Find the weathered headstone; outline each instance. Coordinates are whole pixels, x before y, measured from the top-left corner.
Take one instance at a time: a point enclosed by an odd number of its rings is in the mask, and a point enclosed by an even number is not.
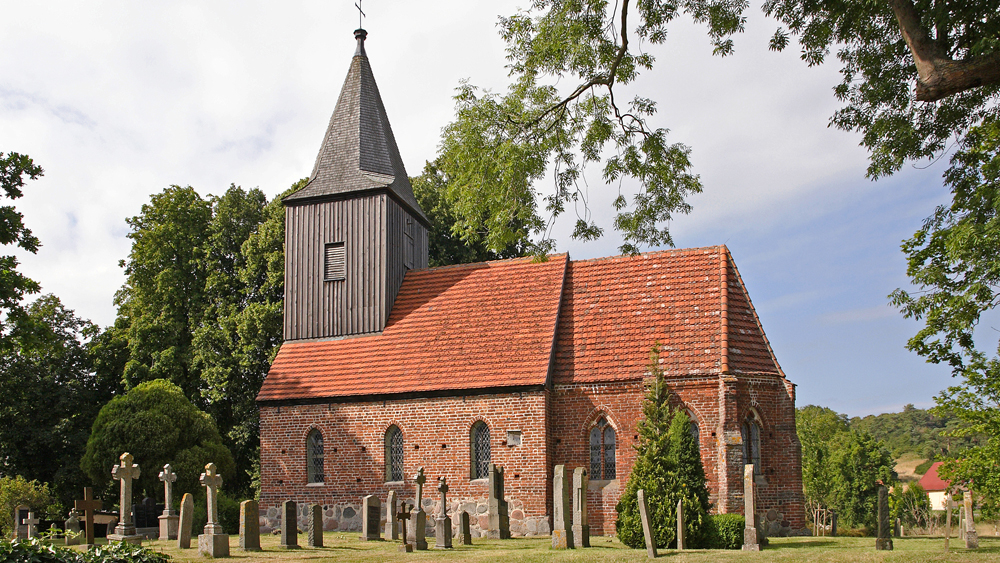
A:
[[[295,501],[288,500],[283,502],[281,510],[282,515],[280,547],[287,549],[299,549],[298,540],[297,511],[297,505]]]
[[[653,536],[648,507],[643,488],[637,491],[638,504],[643,532],[648,558],[656,558],[657,554],[655,540]]]
[[[971,490],[965,490],[963,497],[963,501],[965,516],[965,544],[967,549],[976,549],[979,547],[978,536],[975,526],[975,521],[973,513],[973,500]]]
[[[412,507],[404,502],[402,505],[402,509],[396,516],[400,523],[402,542],[398,549],[401,552],[406,552],[408,553],[413,551],[413,546],[407,540],[407,521],[411,518],[410,509]]]
[[[949,543],[951,535],[952,513],[953,506],[952,499],[952,494],[951,490],[946,490],[944,501],[946,516],[944,544],[944,549],[947,553],[949,549]]]
[[[422,502],[423,486],[426,481],[423,467],[419,467],[417,473],[414,477],[414,481],[416,485],[416,503],[412,517],[414,524],[414,546],[416,550],[427,550],[428,546],[425,535],[426,533],[426,514],[422,506]]]
[[[125,541],[132,544],[141,545],[142,536],[137,534],[131,511],[132,501],[132,481],[140,477],[140,470],[138,465],[133,463],[133,457],[130,453],[126,452],[120,456],[120,463],[112,468],[113,479],[121,481],[120,496],[120,510],[119,521],[112,534],[107,534],[108,542],[119,541]]]
[[[67,519],[64,523],[65,543],[67,546],[78,545],[81,543],[81,533],[80,526],[79,513],[75,508],[70,511]]]
[[[399,539],[398,525],[398,521],[395,517],[398,510],[398,506],[396,492],[393,490],[388,492],[385,511],[386,509],[385,540],[390,541]]]
[[[462,545],[472,545],[471,535],[470,516],[468,512],[462,511],[460,515],[460,529]]]
[[[93,499],[93,491],[91,487],[84,487],[84,500],[78,500],[74,501],[74,508],[78,511],[82,511],[85,517],[86,543],[88,546],[94,544],[94,513],[102,508],[102,501]]]
[[[194,504],[193,497],[190,493],[185,493],[182,498],[180,509],[180,514],[177,540],[179,549],[189,549],[191,546]]]
[[[446,477],[442,476],[439,480],[438,490],[441,495],[440,511],[436,519],[435,534],[436,542],[435,547],[438,549],[450,549],[453,547],[452,542],[452,522],[450,517],[447,512],[447,492],[449,488],[446,481]]]
[[[896,518],[893,525],[893,538],[901,538],[901,532],[902,534],[901,525],[901,518]]]
[[[259,506],[257,500],[248,500],[240,502],[239,548],[244,551],[260,551]]]
[[[677,550],[685,550],[684,542],[685,538],[685,525],[682,499],[679,499],[677,504],[676,511],[677,530],[676,534]]]
[[[20,522],[27,528],[27,538],[36,538],[38,534],[37,530],[37,526],[40,520],[35,517],[34,512],[29,512],[27,517]]]
[[[589,479],[587,471],[584,467],[576,467],[573,473],[573,524],[572,529],[575,544],[580,547],[590,547],[589,536],[587,493],[589,485]]]
[[[218,490],[222,484],[222,477],[217,474],[217,468],[214,463],[210,463],[205,466],[205,473],[201,474],[200,481],[207,491],[207,521],[202,534],[198,536],[199,552],[203,555],[210,557],[226,557],[230,556],[229,535],[223,533],[223,528],[219,522],[218,505]]]
[[[487,534],[490,539],[511,539],[508,504],[504,497],[504,469],[491,462],[489,466],[488,477],[488,527]]]
[[[322,507],[318,504],[309,504],[307,511],[307,547],[323,547],[323,520]]]
[[[742,548],[745,551],[760,551],[760,542],[756,525],[755,487],[754,474],[754,468],[753,464],[746,464],[744,468],[744,514],[745,518],[744,541]]]
[[[14,510],[13,519],[16,530],[16,539],[28,539],[28,527],[22,521],[27,518],[31,508],[26,505],[19,505]]]
[[[163,513],[158,517],[159,521],[159,538],[162,540],[172,540],[177,538],[177,533],[179,518],[178,513],[172,509],[172,485],[177,479],[177,475],[173,472],[170,464],[165,464],[162,471],[158,475],[159,480],[164,483],[164,500],[165,498]]]
[[[569,473],[565,465],[560,464],[554,467],[553,476],[553,514],[552,549],[574,549],[571,514],[572,507],[570,493],[570,484]]]
[[[360,538],[363,541],[381,541],[381,504],[378,498],[373,495],[368,495],[362,498],[362,534]],[[392,519],[388,517],[387,522]]]
[[[831,511],[831,531],[830,535],[833,537],[837,537],[837,532],[838,516],[836,511]]]
[[[888,499],[888,490],[884,485],[880,485],[878,491],[878,534],[876,542],[876,550],[893,550],[893,545],[890,535],[890,525]]]

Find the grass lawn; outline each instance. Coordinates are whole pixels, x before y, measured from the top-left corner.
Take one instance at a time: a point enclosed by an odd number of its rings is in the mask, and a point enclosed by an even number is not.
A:
[[[380,563],[394,561],[460,561],[464,562],[533,561],[647,561],[645,550],[631,550],[615,539],[594,536],[591,549],[552,550],[550,537],[520,538],[505,541],[497,540],[474,539],[474,546],[457,546],[451,550],[432,550],[401,554],[397,549],[399,542],[363,542],[358,540],[358,533],[327,532],[324,536],[324,548],[304,548],[296,550],[284,550],[278,547],[278,536],[262,536],[263,552],[250,553],[239,551],[237,535],[230,538],[233,563],[266,563],[348,561]],[[875,538],[857,538],[801,537],[773,539],[769,547],[758,553],[735,551],[660,551],[660,558],[675,562],[752,561],[918,562],[931,561],[1000,561],[1000,538],[981,538],[979,551],[966,551],[959,540],[952,538],[950,554],[943,553],[943,538],[903,538],[894,540],[895,551],[889,552],[875,552]],[[154,541],[143,544],[169,555],[176,561],[205,561],[197,552],[197,537],[192,542],[194,549],[178,550],[175,541],[164,542]],[[304,544],[305,536],[300,535],[300,542]],[[433,548],[433,538],[428,538],[429,543]]]

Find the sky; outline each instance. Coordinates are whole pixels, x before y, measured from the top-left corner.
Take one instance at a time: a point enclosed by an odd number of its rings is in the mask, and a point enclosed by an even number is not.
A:
[[[115,319],[113,296],[125,280],[119,263],[130,251],[126,218],[137,215],[150,196],[173,184],[194,186],[203,196],[223,193],[231,184],[260,189],[272,197],[309,173],[353,55],[359,15],[352,1],[182,1],[0,2],[0,151],[26,153],[45,169],[45,177],[29,183],[16,206],[43,245],[36,255],[18,253],[22,270],[80,315],[106,327]],[[865,177],[868,156],[857,135],[827,126],[839,105],[831,90],[839,81],[837,60],[809,69],[793,46],[779,54],[765,48],[777,24],[753,9],[732,57],[714,57],[705,28],[683,17],[669,25],[666,44],[640,46],[657,58],[655,66],[624,91],[655,99],[659,111],[650,125],[670,129],[669,141],[687,144],[705,191],[688,199],[694,209],[669,224],[677,248],[728,244],[782,369],[797,386],[797,405],[819,404],[853,416],[899,411],[904,405],[933,406],[933,396],[953,382],[947,367],[927,364],[904,347],[919,326],[888,305],[888,293],[907,284],[905,258],[898,247],[949,194],[940,181],[948,160],[910,165],[890,178],[872,182]],[[441,129],[452,119],[454,90],[462,80],[500,92],[507,84],[504,44],[497,33],[497,16],[514,14],[529,2],[439,0],[433,3],[371,0],[364,3],[367,52],[407,171],[414,176],[435,156]],[[607,234],[597,242],[572,241],[573,211],[554,227],[559,250],[577,259],[614,255],[621,240],[613,233],[611,201],[618,195],[593,169],[586,179],[591,212]],[[550,178],[536,185],[541,195],[552,187]]]

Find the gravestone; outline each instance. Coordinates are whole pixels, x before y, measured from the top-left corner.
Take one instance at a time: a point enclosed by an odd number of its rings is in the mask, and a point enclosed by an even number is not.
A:
[[[452,542],[452,522],[447,512],[447,499],[446,494],[449,489],[446,481],[446,477],[442,476],[439,480],[438,490],[441,494],[440,511],[436,519],[435,533],[436,539],[436,543],[435,547],[439,549],[450,549],[453,547]]]
[[[362,513],[363,517],[362,526],[362,534],[360,538],[363,541],[381,541],[381,504],[378,498],[373,495],[368,495],[362,498]],[[391,521],[391,518],[387,518],[387,522]]]
[[[240,502],[239,548],[243,551],[260,551],[259,506],[257,500],[248,500]]]
[[[487,534],[490,539],[510,539],[509,507],[504,497],[504,469],[491,462],[489,466],[488,477],[488,529]]]
[[[298,540],[297,513],[297,505],[295,501],[288,500],[283,502],[281,512],[282,514],[280,547],[287,549],[299,549]]]
[[[685,525],[683,507],[683,503],[680,498],[677,503],[676,512],[677,529],[676,534],[677,550],[684,550],[685,529]]]
[[[462,545],[472,545],[471,535],[470,516],[468,512],[462,511],[460,515],[460,529]]]
[[[878,534],[876,542],[876,550],[893,550],[893,545],[890,535],[890,527],[888,497],[888,490],[884,485],[880,485],[878,491]]]
[[[963,501],[965,516],[965,544],[967,549],[976,549],[979,547],[978,536],[975,526],[975,522],[973,512],[973,500],[971,490],[966,490],[963,496]]]
[[[16,539],[28,539],[28,527],[23,522],[28,516],[31,508],[26,505],[19,505],[14,510],[13,517],[14,524],[16,528]]]
[[[107,534],[108,542],[124,541],[141,546],[142,536],[137,534],[131,511],[132,499],[133,480],[137,479],[140,475],[139,465],[133,463],[133,457],[130,453],[126,452],[120,456],[120,463],[112,467],[112,477],[121,482],[120,493],[120,510],[119,521],[112,534]]]
[[[407,521],[411,518],[410,509],[412,507],[404,502],[402,505],[402,509],[396,516],[400,523],[402,542],[398,549],[401,552],[413,552],[413,546],[407,540]]]
[[[893,529],[893,538],[901,538],[902,529],[901,528],[901,518],[896,518],[894,522]]]
[[[307,537],[307,547],[323,547],[323,520],[322,507],[318,504],[310,504],[308,508]]]
[[[589,536],[587,493],[589,485],[589,479],[587,471],[584,467],[577,467],[573,473],[573,522],[572,531],[575,544],[580,547],[590,547]]]
[[[837,537],[837,532],[838,516],[836,511],[831,511],[831,531],[830,535],[833,537]]]
[[[752,464],[746,464],[744,468],[744,514],[745,518],[744,541],[742,548],[745,551],[760,551],[760,542],[756,525],[754,467]]]
[[[84,500],[78,500],[74,501],[74,508],[78,511],[82,511],[85,517],[86,541],[86,545],[90,546],[94,544],[94,513],[102,508],[102,501],[93,499],[93,491],[91,487],[84,487]]]
[[[423,509],[422,504],[423,485],[426,481],[423,467],[419,467],[417,474],[413,477],[416,484],[416,503],[412,517],[414,524],[414,546],[416,550],[427,550],[428,546],[425,535],[426,533],[426,514]]]
[[[397,513],[398,507],[396,492],[393,490],[388,492],[386,503],[386,517],[385,532],[386,540],[391,541],[399,539],[398,524],[398,520],[394,517]]]
[[[226,557],[230,556],[229,535],[223,533],[223,528],[219,522],[218,505],[218,490],[222,484],[222,477],[217,474],[217,468],[214,463],[210,463],[205,466],[205,473],[201,474],[200,479],[201,484],[206,487],[207,503],[207,521],[202,534],[198,536],[199,551],[202,555],[210,557]]]
[[[65,545],[69,546],[81,544],[81,533],[80,526],[79,513],[75,508],[70,511],[67,519],[64,523],[65,541]]]
[[[647,553],[648,558],[657,558],[657,553],[649,516],[649,512],[643,488],[637,491],[638,505]]]
[[[946,518],[945,530],[944,547],[945,552],[948,552],[949,548],[949,543],[951,535],[952,506],[952,495],[949,489],[945,494],[944,502],[945,506]]]
[[[27,539],[36,538],[38,534],[37,530],[37,526],[39,523],[39,519],[36,518],[33,512],[29,511],[27,517],[20,522],[27,528]]]
[[[182,498],[180,509],[179,523],[177,540],[179,549],[190,549],[192,533],[194,504],[193,497],[190,493],[185,493]]]
[[[574,549],[571,517],[572,510],[569,473],[565,465],[560,464],[554,467],[553,476],[553,516],[552,549]]]
[[[172,488],[173,484],[177,479],[177,475],[172,471],[172,467],[170,463],[163,465],[163,469],[158,476],[159,480],[164,483],[164,508],[162,514],[158,516],[159,524],[159,538],[163,540],[170,540],[177,539],[177,534],[179,521],[179,517],[176,511],[172,507]]]

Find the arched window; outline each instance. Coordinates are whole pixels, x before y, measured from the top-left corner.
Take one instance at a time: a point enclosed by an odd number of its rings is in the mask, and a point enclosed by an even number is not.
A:
[[[693,414],[689,411],[686,412],[690,422],[689,430],[695,441],[699,446],[700,450],[700,429],[697,420]]]
[[[318,429],[314,429],[309,432],[306,445],[307,455],[307,483],[322,483],[325,481],[324,468],[324,452],[323,439],[322,435]]]
[[[590,433],[590,478],[597,480],[608,480],[616,478],[616,434],[614,429],[607,421],[605,417],[600,417]]]
[[[403,435],[400,429],[395,425],[391,425],[385,433],[385,477],[386,481],[401,481],[404,479],[403,458],[404,451],[403,440]]]
[[[744,464],[753,464],[755,474],[762,475],[761,454],[761,428],[760,421],[751,410],[741,427],[741,431],[743,442],[743,454]]]
[[[471,433],[471,478],[476,479],[487,478],[489,465],[491,461],[490,432],[489,428],[484,421],[478,421],[472,426]]]

